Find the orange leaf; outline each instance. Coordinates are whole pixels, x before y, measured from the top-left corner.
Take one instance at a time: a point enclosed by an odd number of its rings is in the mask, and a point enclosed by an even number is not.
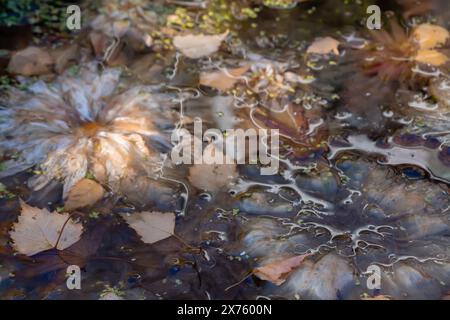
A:
[[[448,61],[448,57],[444,54],[435,50],[427,50],[423,49],[418,51],[414,59],[418,62],[428,64],[435,66],[439,66],[444,64]]]
[[[277,260],[261,267],[255,268],[253,272],[258,278],[269,281],[277,285],[284,283],[288,275],[302,263],[309,254],[296,256],[281,260]]]
[[[449,32],[444,28],[436,25],[428,24],[421,24],[415,28],[412,34],[412,38],[418,45],[420,49],[425,50],[429,49],[433,49],[441,45],[445,44],[449,37]]]

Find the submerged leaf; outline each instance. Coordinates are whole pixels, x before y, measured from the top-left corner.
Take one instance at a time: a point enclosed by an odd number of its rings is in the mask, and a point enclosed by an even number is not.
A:
[[[339,47],[339,41],[331,37],[326,37],[324,38],[319,38],[314,41],[307,49],[307,53],[320,54],[324,55],[332,53],[336,55],[339,55],[338,45]]]
[[[174,234],[175,222],[175,213],[148,212],[144,211],[145,212],[141,212],[130,214],[122,214],[122,216],[131,228],[134,229],[141,238],[144,243],[151,244],[167,238]]]
[[[247,65],[243,67],[226,70],[226,69],[215,72],[207,73],[203,71],[200,75],[200,84],[202,85],[212,87],[224,91],[231,89],[243,74],[247,72],[249,68]]]
[[[194,35],[178,36],[174,37],[173,42],[174,46],[186,56],[190,58],[195,59],[203,57],[208,56],[216,52],[219,48],[222,42],[228,34],[226,31],[225,33],[217,35]]]
[[[8,68],[8,73],[27,76],[42,75],[50,72],[53,65],[54,61],[52,57],[46,50],[36,47],[31,46],[23,50],[16,52],[12,57],[9,63]]]
[[[192,185],[200,189],[212,192],[216,192],[225,187],[232,181],[237,178],[238,174],[235,164],[194,164],[189,170],[189,176],[188,178]]]
[[[277,285],[280,285],[285,282],[286,279],[290,272],[291,272],[301,264],[309,254],[302,255],[296,256],[281,260],[277,260],[261,267],[255,268],[253,272],[258,278],[269,281]]]
[[[17,251],[28,256],[32,256],[40,252],[50,249],[55,248],[59,250],[64,250],[79,240],[83,231],[83,227],[80,223],[76,223],[71,219],[69,213],[59,214],[56,212],[50,212],[46,209],[41,209],[32,207],[21,201],[21,213],[16,224],[14,224],[14,230],[10,231],[10,236],[12,240],[12,246]]]
[[[102,198],[104,194],[104,190],[102,186],[98,183],[93,180],[89,179],[83,179],[76,183],[73,187],[68,193],[67,201],[66,199],[65,204],[65,209],[70,211],[71,210],[93,205]]]

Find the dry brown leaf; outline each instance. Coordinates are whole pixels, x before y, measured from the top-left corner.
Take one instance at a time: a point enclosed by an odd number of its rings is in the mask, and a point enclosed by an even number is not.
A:
[[[444,28],[436,25],[428,24],[421,24],[415,28],[412,34],[413,41],[414,41],[418,44],[419,48],[424,50],[431,49],[435,48],[446,43],[449,38],[449,32]]]
[[[8,72],[12,74],[22,75],[27,76],[32,76],[46,74],[51,72],[51,69],[54,63],[52,56],[45,50],[37,47],[31,46],[23,50],[17,52],[12,56],[10,61],[8,65]]]
[[[175,222],[175,213],[148,212],[144,211],[145,212],[141,212],[130,214],[122,214],[122,216],[131,228],[134,229],[141,238],[144,243],[151,244],[167,238],[174,234]]]
[[[318,38],[308,47],[307,52],[308,53],[318,54],[322,54],[324,55],[332,53],[339,56],[339,52],[338,47],[340,43],[339,41],[331,37],[325,37],[323,38]]]
[[[203,57],[208,56],[216,52],[219,48],[222,42],[226,37],[228,35],[228,31],[224,33],[217,35],[197,35],[175,36],[173,40],[174,46],[186,56],[195,59]]]
[[[261,267],[255,268],[252,273],[261,279],[269,281],[277,285],[280,285],[285,282],[286,279],[290,272],[292,272],[295,268],[299,267],[302,262],[310,255],[306,254],[287,258],[288,259],[277,260]]]
[[[428,64],[435,66],[439,66],[444,64],[448,61],[448,57],[444,54],[435,50],[428,50],[422,49],[424,50],[419,50],[414,58],[417,62]]]
[[[83,179],[74,185],[74,186],[68,193],[67,199],[64,206],[65,210],[69,210],[69,211],[80,208],[93,205],[102,198],[104,194],[104,190],[102,186],[95,181],[90,179]]]
[[[21,213],[18,219],[18,222],[14,224],[13,229],[10,233],[13,248],[17,251],[28,256],[32,256],[40,252],[50,249],[55,248],[59,250],[64,250],[79,240],[83,231],[83,226],[79,223],[75,223],[70,217],[68,213],[60,214],[56,212],[50,212],[46,209],[32,207],[21,201]]]
[[[247,72],[249,68],[248,66],[238,68],[225,70],[209,73],[203,71],[200,75],[200,84],[202,85],[212,87],[224,91],[231,89],[243,74]]]

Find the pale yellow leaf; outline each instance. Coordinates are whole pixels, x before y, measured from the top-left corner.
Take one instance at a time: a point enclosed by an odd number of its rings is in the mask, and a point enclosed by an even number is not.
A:
[[[173,40],[174,46],[186,56],[195,59],[203,57],[208,56],[216,52],[219,48],[222,42],[226,37],[228,35],[228,31],[224,33],[217,35],[197,35],[175,36]]]
[[[423,50],[431,49],[435,48],[446,43],[449,38],[449,32],[444,28],[440,26],[429,24],[421,24],[415,28],[412,34],[413,41],[417,43],[420,49],[425,49]]]
[[[10,233],[13,248],[17,251],[28,256],[32,256],[40,252],[50,249],[55,248],[59,250],[64,250],[79,240],[83,231],[83,227],[80,223],[76,223],[70,218],[68,213],[60,214],[56,212],[50,212],[46,209],[32,207],[21,201],[21,214],[19,215],[18,222],[14,224],[13,229]]]
[[[122,214],[122,216],[131,228],[135,230],[137,234],[141,237],[142,241],[148,244],[151,244],[167,238],[174,234],[175,222],[175,213],[148,212],[144,211],[131,214]]]
[[[212,87],[224,91],[231,89],[243,74],[247,72],[249,68],[248,66],[238,68],[218,71],[214,72],[202,72],[200,75],[200,84],[202,85]]]
[[[290,272],[297,268],[309,255],[305,254],[306,255],[301,255],[292,257],[285,259],[280,259],[260,267],[254,269],[253,272],[254,275],[263,280],[269,281],[277,285],[280,285],[285,282],[286,279]]]
[[[323,38],[318,38],[308,47],[307,52],[307,53],[320,54],[324,55],[332,53],[336,55],[339,55],[338,45],[339,47],[339,41],[331,37],[325,37]]]
[[[102,198],[104,194],[104,190],[102,186],[95,181],[90,179],[82,179],[74,185],[74,186],[69,192],[64,207],[68,211],[84,207],[93,205]]]
[[[435,50],[427,50],[423,49],[425,50],[419,50],[416,55],[414,59],[418,62],[428,64],[435,66],[439,66],[444,64],[448,61],[448,57],[444,54]]]

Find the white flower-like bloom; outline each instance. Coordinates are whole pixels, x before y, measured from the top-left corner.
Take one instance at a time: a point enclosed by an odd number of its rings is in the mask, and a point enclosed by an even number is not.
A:
[[[5,169],[0,173],[0,177],[10,176],[29,168],[39,165],[43,173],[30,180],[30,185],[36,190],[43,187],[52,180],[56,179],[64,183],[64,194],[90,171],[98,180],[108,185],[114,190],[119,190],[124,179],[130,182],[133,177],[151,176],[158,164],[161,156],[149,148],[147,138],[159,134],[158,128],[166,123],[171,115],[171,96],[159,93],[151,93],[154,88],[138,86],[117,95],[113,94],[118,87],[120,71],[115,69],[107,69],[100,73],[96,71],[93,64],[81,70],[77,78],[66,74],[59,77],[50,85],[38,80],[25,92],[14,89],[3,103],[4,107],[0,111],[0,152],[7,156],[17,155],[4,163]]]

